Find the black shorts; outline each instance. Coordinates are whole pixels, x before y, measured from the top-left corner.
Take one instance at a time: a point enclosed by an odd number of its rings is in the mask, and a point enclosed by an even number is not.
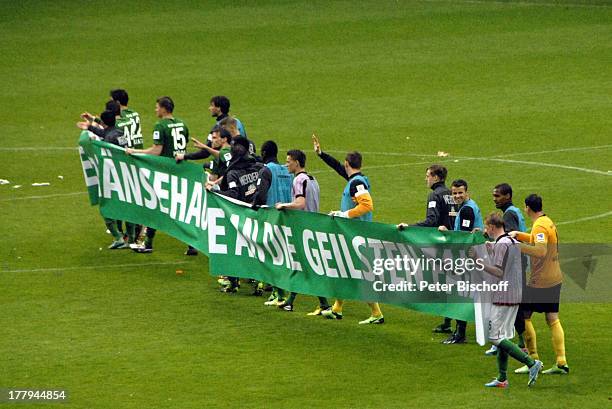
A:
[[[556,286],[548,288],[540,288],[526,287],[523,296],[523,302],[520,308],[523,311],[527,311],[543,313],[549,312],[554,313],[559,312],[559,304],[560,300],[561,284],[556,285]]]

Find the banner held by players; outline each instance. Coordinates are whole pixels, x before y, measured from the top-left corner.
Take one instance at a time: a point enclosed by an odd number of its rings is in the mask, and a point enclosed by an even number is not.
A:
[[[466,282],[470,280],[471,269],[467,265],[466,251],[469,246],[484,243],[483,235],[458,232],[439,232],[435,229],[415,228],[400,231],[393,225],[336,218],[321,214],[263,208],[256,210],[205,190],[205,177],[199,165],[183,162],[178,164],[170,158],[145,155],[126,156],[122,148],[90,139],[86,131],[80,137],[81,159],[91,204],[98,205],[103,216],[145,225],[161,230],[205,253],[210,258],[210,274],[254,278],[297,293],[394,304],[433,314],[474,321],[473,291],[448,282],[455,276],[458,281]]]

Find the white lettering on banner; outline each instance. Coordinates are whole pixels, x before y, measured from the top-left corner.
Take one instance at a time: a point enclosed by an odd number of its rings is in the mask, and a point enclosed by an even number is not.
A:
[[[85,180],[86,186],[89,187],[96,185],[98,185],[98,181],[97,170],[94,166],[93,161],[86,154],[83,148],[79,147],[80,158],[81,160],[83,172]],[[92,176],[88,176],[87,170],[94,169],[96,175]]]
[[[104,170],[103,175],[104,193],[104,197],[110,199],[113,190],[117,193],[119,200],[125,201],[125,197],[117,171],[116,167],[111,159],[105,158],[103,164],[103,168]]]
[[[209,224],[208,229],[208,236],[209,254],[227,254],[227,245],[218,243],[217,240],[218,236],[225,236],[225,227],[221,225],[217,225],[217,220],[225,218],[225,214],[223,210],[219,208],[207,208],[207,219]]]
[[[284,260],[283,254],[283,250],[279,242],[275,236],[275,232],[272,225],[268,222],[264,222],[264,232],[263,239],[264,247],[270,255],[272,259],[273,264],[279,266],[283,264]],[[270,243],[274,249],[274,252],[270,246]]]
[[[251,240],[255,247],[257,252],[257,256],[260,262],[265,262],[265,254],[263,249],[258,242],[257,237],[258,239],[259,229],[259,224],[257,220],[254,220],[253,225],[253,230],[251,238]],[[253,219],[248,219],[251,220]]]
[[[242,256],[243,251],[242,250],[246,248],[248,252],[248,256],[251,258],[255,258],[255,246],[251,238],[253,222],[251,218],[245,218],[245,219],[242,231],[240,231],[239,223],[240,217],[238,214],[234,214],[230,217],[230,221],[236,230],[236,234],[235,255]]]
[[[207,210],[208,206],[207,204],[208,200],[208,194],[203,189],[203,198],[202,205],[201,222],[200,226],[202,230],[206,230],[208,227],[208,214]],[[202,189],[202,185],[198,182],[197,183]]]
[[[247,257],[267,264],[263,271],[298,271],[306,270],[321,277],[346,278],[376,282],[378,287],[392,286],[396,287],[402,283],[422,282],[425,270],[429,284],[443,288],[442,284],[453,284],[460,278],[448,273],[463,274],[459,271],[468,267],[452,262],[466,256],[447,249],[443,251],[438,247],[423,248],[405,243],[398,243],[365,236],[352,236],[293,227],[290,218],[287,225],[264,222],[260,216],[246,217],[249,212],[234,208],[207,208],[208,195],[201,182],[119,161],[104,156],[99,188],[104,193],[99,196],[109,199],[116,204],[123,202],[152,209],[162,221],[167,213],[166,223],[172,219],[209,232],[198,241],[202,245],[208,237],[208,253],[242,257],[245,262]],[[91,174],[96,165],[93,157],[82,165]],[[302,230],[299,246],[295,241],[292,228],[296,228],[296,235]],[[179,232],[192,232],[174,223]],[[457,295],[469,296],[467,287],[465,292]],[[189,233],[188,237],[192,239],[198,235]],[[221,199],[212,196],[213,203]]]
[[[151,172],[149,169],[144,168],[140,168],[139,171],[140,181],[142,186],[149,196],[149,199],[145,198],[144,204],[147,208],[152,209],[156,209],[157,205],[157,197],[153,189],[148,180],[150,178]]]
[[[169,192],[163,186],[163,184],[167,184],[169,181],[169,174],[162,172],[155,171],[154,174],[153,185],[159,204],[159,209],[162,213],[169,214],[169,209],[162,204],[162,200],[168,200],[169,196]]]
[[[195,220],[195,225],[199,227],[200,225],[200,218],[202,214],[202,184],[199,182],[195,182],[189,205],[184,221],[184,223],[189,224],[191,223],[191,219],[194,218]]]
[[[126,163],[120,161],[120,167],[122,174],[126,200],[128,203],[132,203],[132,193],[134,197],[134,202],[139,206],[143,206],[143,203],[140,185],[138,181],[138,173],[136,167],[131,164],[129,170]]]
[[[339,275],[343,278],[347,278],[347,274],[341,254],[337,239],[335,234],[330,234],[330,241],[338,270]]]
[[[292,236],[292,229],[286,226],[281,226],[284,234],[284,238],[286,245],[288,257],[288,266],[292,266],[290,268],[295,271],[302,271],[301,264],[297,261],[295,261],[293,255],[296,254],[295,245],[291,244],[289,240]]]
[[[325,275],[321,259],[319,252],[314,245],[314,234],[311,230],[305,229],[302,235],[302,240],[304,248],[304,252],[306,256],[308,262],[310,266],[315,273],[319,275]]]
[[[284,261],[285,267],[289,269],[291,268],[291,264],[289,262],[289,257],[287,248],[287,244],[281,231],[281,229],[278,225],[274,225],[273,227],[274,235],[277,237],[283,252],[284,257]]]
[[[351,278],[358,279],[362,279],[362,275],[361,271],[356,269],[354,266],[351,254],[348,247],[345,237],[341,234],[339,234],[338,237],[344,256],[345,254],[345,259]]]
[[[382,241],[377,239],[368,238],[367,241],[369,247],[373,249],[374,253],[374,259],[381,258],[382,256],[382,250],[384,247]],[[376,275],[372,271],[364,272],[364,278],[368,281],[375,281]],[[382,276],[378,278],[382,280]]]
[[[180,210],[178,218],[179,221],[184,222],[185,218],[187,197],[188,193],[188,181],[184,178],[180,178],[180,185],[181,183],[180,192],[177,188],[179,183],[179,178],[173,174],[171,177],[171,199],[170,218],[177,220],[177,209],[180,204]]]
[[[324,244],[328,242],[326,233],[320,232],[314,232],[317,238],[317,242],[323,264],[325,273],[329,277],[337,278],[338,274],[337,270],[329,266],[328,260],[332,260],[332,255],[330,251],[324,247]]]
[[[97,156],[93,156],[95,157],[90,158],[90,161],[91,165],[94,169],[96,176],[96,181],[98,189],[98,196],[102,196],[102,187],[99,181],[100,172],[99,171],[99,161]]]
[[[365,238],[361,236],[355,236],[352,241],[352,245],[354,250],[362,264],[362,268],[363,268],[362,272],[364,275],[372,272],[372,267],[368,259],[365,255],[360,252],[360,247],[365,246],[366,242]]]

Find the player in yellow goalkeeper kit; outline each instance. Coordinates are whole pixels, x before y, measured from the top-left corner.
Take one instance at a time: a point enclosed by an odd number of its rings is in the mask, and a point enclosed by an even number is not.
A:
[[[531,273],[527,284],[523,307],[525,323],[524,339],[531,357],[538,360],[536,333],[531,320],[531,316],[533,312],[545,313],[546,320],[551,330],[553,348],[556,355],[556,365],[547,370],[543,371],[543,374],[569,374],[569,369],[565,354],[564,332],[559,319],[559,304],[562,281],[562,274],[559,263],[558,244],[558,235],[556,227],[550,218],[543,213],[542,198],[534,193],[525,198],[525,209],[527,214],[533,222],[532,230],[529,234],[515,231],[509,233],[510,236],[521,241],[521,252],[530,256],[530,263]],[[523,366],[514,372],[517,373],[528,373]]]

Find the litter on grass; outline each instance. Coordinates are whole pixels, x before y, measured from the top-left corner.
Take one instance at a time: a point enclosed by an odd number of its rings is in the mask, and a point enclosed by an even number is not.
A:
[[[35,182],[37,183],[32,183],[32,186],[48,186],[51,184],[48,182]]]

